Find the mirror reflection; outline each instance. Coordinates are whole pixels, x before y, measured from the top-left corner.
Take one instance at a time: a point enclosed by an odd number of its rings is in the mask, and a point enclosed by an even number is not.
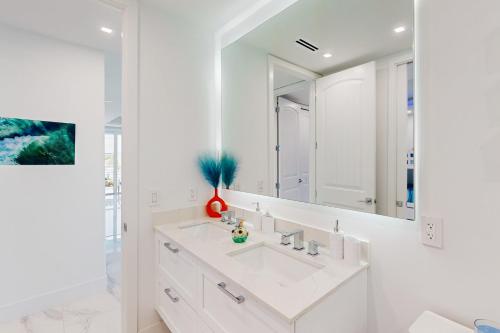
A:
[[[240,166],[238,175],[231,189],[235,190],[413,220],[414,216],[414,111],[413,18],[413,0],[300,0],[233,43],[225,47],[222,52],[222,149],[237,156]]]

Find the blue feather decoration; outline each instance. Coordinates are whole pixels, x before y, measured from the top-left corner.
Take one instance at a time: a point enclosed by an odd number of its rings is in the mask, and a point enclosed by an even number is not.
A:
[[[221,171],[221,164],[216,157],[212,154],[208,154],[201,155],[198,159],[198,165],[203,176],[208,182],[212,187],[216,188],[220,185]]]
[[[227,190],[235,180],[238,169],[238,162],[236,158],[231,153],[224,152],[221,157],[221,161],[220,162],[221,166],[222,178],[222,182]]]

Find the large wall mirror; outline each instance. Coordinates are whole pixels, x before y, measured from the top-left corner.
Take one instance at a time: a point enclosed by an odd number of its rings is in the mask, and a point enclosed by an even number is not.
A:
[[[222,50],[222,149],[232,153],[238,158],[240,167],[237,177],[231,189],[235,190],[413,220],[415,216],[414,185],[414,103],[413,0],[300,0]]]

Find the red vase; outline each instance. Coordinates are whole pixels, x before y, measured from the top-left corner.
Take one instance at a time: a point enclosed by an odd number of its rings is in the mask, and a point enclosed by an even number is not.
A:
[[[219,202],[221,206],[221,210],[219,211],[227,211],[228,208],[226,204],[223,199],[218,196],[218,188],[214,188],[214,196],[207,202],[206,207],[206,212],[209,217],[220,218],[222,214],[212,209],[212,204],[216,202]]]

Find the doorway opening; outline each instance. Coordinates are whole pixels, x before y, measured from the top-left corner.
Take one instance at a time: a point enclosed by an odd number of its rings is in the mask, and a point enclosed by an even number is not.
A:
[[[414,64],[412,60],[398,65],[396,70],[399,90],[397,97],[397,121],[396,130],[397,136],[396,179],[396,213],[398,218],[413,220],[415,219],[414,180],[415,155],[414,124],[415,115],[414,100]]]
[[[122,143],[121,131],[117,128],[107,126],[105,136],[105,154],[104,158],[105,166],[105,232],[104,239],[105,243],[106,259],[107,290],[119,299],[121,295],[120,291],[121,281],[121,245],[121,199],[122,177],[121,166],[122,154],[121,147]]]
[[[273,196],[284,199],[308,202],[314,202],[316,197],[315,190],[315,155],[316,137],[315,114],[315,81],[320,75],[270,55],[268,58],[269,88],[270,103],[269,108],[269,140],[270,144],[269,151],[269,187],[272,191]]]

